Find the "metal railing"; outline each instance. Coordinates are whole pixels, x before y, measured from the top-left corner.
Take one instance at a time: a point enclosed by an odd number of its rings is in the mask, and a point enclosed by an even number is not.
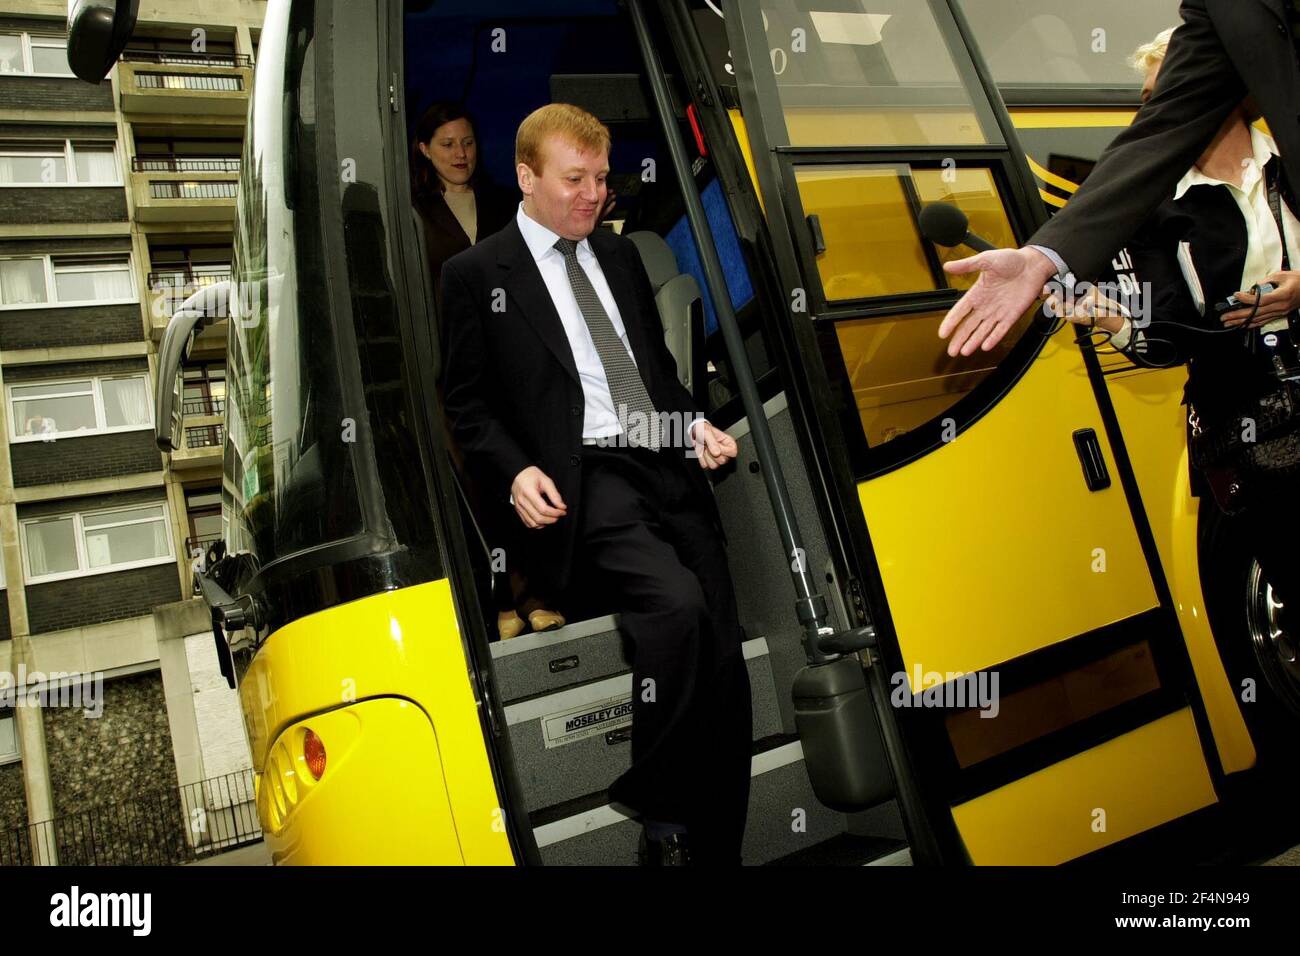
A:
[[[134,156],[131,165],[132,171],[165,172],[239,172],[241,167],[241,157],[213,157],[181,156],[174,154],[147,154]]]
[[[235,199],[237,192],[238,184],[234,181],[186,182],[172,181],[150,181],[149,185],[151,198],[171,200],[222,199]]]
[[[194,595],[201,595],[202,591],[198,579],[198,558],[205,557],[209,546],[224,538],[220,533],[194,537],[186,537],[185,542],[185,554],[191,561],[190,571],[191,575],[191,590]],[[200,552],[198,556],[194,555],[196,550]]]
[[[183,402],[183,417],[222,415],[225,409],[225,398],[204,397],[197,399],[191,399]]]
[[[221,446],[224,438],[224,426],[220,425],[186,427],[185,432],[186,447],[190,449],[196,449]]]
[[[208,546],[222,539],[222,535],[219,533],[185,538],[185,551],[186,555],[192,555],[195,549],[206,552]]]
[[[200,859],[261,839],[262,833],[257,815],[252,769],[248,769],[184,786],[148,792],[0,833],[0,865],[177,865]]]
[[[242,77],[238,75],[208,75],[183,73],[137,72],[135,76],[137,89],[144,89],[225,92],[240,92],[244,90]]]
[[[201,287],[214,284],[232,278],[231,266],[226,266],[224,271],[217,271],[197,273],[181,271],[162,271],[150,272],[147,277],[148,287],[157,291],[173,288],[191,287],[195,290]]]
[[[143,62],[165,64],[243,68],[251,67],[252,63],[251,57],[246,54],[197,52],[187,51],[128,50],[121,52],[120,60],[128,62]]]

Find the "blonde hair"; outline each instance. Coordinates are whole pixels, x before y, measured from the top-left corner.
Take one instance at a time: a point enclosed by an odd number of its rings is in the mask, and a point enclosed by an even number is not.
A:
[[[527,116],[518,128],[515,151],[515,162],[526,164],[537,174],[542,173],[542,145],[549,136],[556,134],[582,150],[600,153],[609,151],[611,144],[610,131],[595,116],[576,106],[562,103],[555,103],[541,107]]]
[[[1129,60],[1131,66],[1139,73],[1144,75],[1149,72],[1151,68],[1162,63],[1166,56],[1171,38],[1175,28],[1171,27],[1161,32],[1151,41],[1137,48]]]

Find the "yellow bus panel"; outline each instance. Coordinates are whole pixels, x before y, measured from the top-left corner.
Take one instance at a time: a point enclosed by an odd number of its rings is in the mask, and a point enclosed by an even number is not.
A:
[[[955,821],[973,864],[980,865],[1052,865],[1078,858],[1217,802],[1190,709],[1186,708],[952,808]]]
[[[465,864],[475,865],[512,864],[513,857],[505,831],[502,801],[497,795],[448,580],[444,579],[367,597],[301,618],[273,633],[255,657],[241,685],[241,698],[256,768],[265,768],[270,743],[290,725],[316,714],[376,698],[401,697],[413,702],[428,716],[437,748],[427,753],[413,753],[387,776],[376,776],[355,812],[362,813],[369,802],[379,807],[400,801],[398,794],[410,784],[411,763],[431,758],[439,761]],[[398,830],[417,831],[422,821],[393,818],[388,822]],[[355,745],[360,748],[385,746],[369,734]]]

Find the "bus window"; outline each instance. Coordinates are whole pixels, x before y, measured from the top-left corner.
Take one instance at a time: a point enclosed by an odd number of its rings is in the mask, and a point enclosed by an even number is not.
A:
[[[1127,62],[1134,50],[1163,30],[1179,25],[1179,0],[1092,0],[1084,4],[1073,0],[1033,0],[1032,4],[992,0],[959,0],[996,83],[1011,102],[1018,91],[1129,89],[1135,100],[1142,81]]]
[[[972,230],[1004,248],[1017,243],[990,168],[926,168],[916,164],[839,164],[796,166],[795,179],[804,212],[818,217],[825,249],[815,259],[828,308],[852,302],[968,288],[972,277],[948,277],[941,264],[971,254],[969,249],[937,247],[921,238],[916,220],[921,207],[934,202],[952,202],[969,215]],[[993,351],[952,359],[936,335],[945,309],[913,310],[905,314],[842,319],[830,324],[845,378],[843,399],[856,410],[868,448],[876,448],[940,417],[995,370],[1031,325],[1027,314]]]
[[[972,230],[1000,246],[1015,246],[1015,239],[990,171],[984,168],[923,169],[905,165],[817,166],[799,167],[795,174],[804,211],[819,218],[826,251],[817,257],[818,270],[828,302],[954,288],[965,289],[974,281],[969,277],[949,277],[939,269],[943,262],[969,255],[969,250],[936,247],[920,238],[916,218],[922,205],[941,201],[955,204],[969,215]]]
[[[791,146],[835,146],[872,144],[877,146],[972,145],[1002,140],[987,109],[975,106],[948,40],[928,4],[914,0],[784,0],[760,0],[779,98],[784,111]]]
[[[936,424],[949,414],[961,420],[987,405],[979,396],[955,410],[1007,360],[1009,376],[1033,348],[1022,341],[1032,319],[1028,313],[993,351],[951,359],[936,332],[945,310],[974,279],[944,274],[944,262],[970,254],[970,249],[940,249],[921,237],[917,220],[924,205],[941,201],[955,204],[968,215],[973,230],[1001,247],[1019,245],[1007,206],[1004,139],[947,3],[850,0],[763,0],[726,9],[730,59],[735,60],[737,44],[753,69],[736,75],[737,98],[745,115],[736,130],[756,153],[769,150],[777,154],[781,194],[770,196],[764,210],[773,217],[777,198],[794,229],[808,304],[858,476],[881,472],[938,439]],[[879,456],[872,450],[925,427],[923,434]],[[695,11],[696,24],[715,26],[703,11]]]

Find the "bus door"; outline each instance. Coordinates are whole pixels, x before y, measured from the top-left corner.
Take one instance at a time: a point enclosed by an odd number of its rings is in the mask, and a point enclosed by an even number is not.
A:
[[[750,158],[778,258],[791,321],[813,330],[799,339],[824,426],[843,429],[860,506],[860,561],[899,717],[934,824],[974,863],[1052,863],[1080,857],[1214,802],[1219,767],[1202,743],[1208,731],[1137,491],[1094,356],[1079,349],[1072,333],[1031,312],[994,351],[950,359],[936,331],[943,316],[971,281],[943,273],[942,262],[973,253],[923,241],[917,216],[926,203],[952,202],[969,216],[972,230],[1000,246],[1019,245],[1043,214],[1006,112],[967,40],[961,14],[944,0],[728,0],[707,6],[723,19],[740,104],[732,121]]]

